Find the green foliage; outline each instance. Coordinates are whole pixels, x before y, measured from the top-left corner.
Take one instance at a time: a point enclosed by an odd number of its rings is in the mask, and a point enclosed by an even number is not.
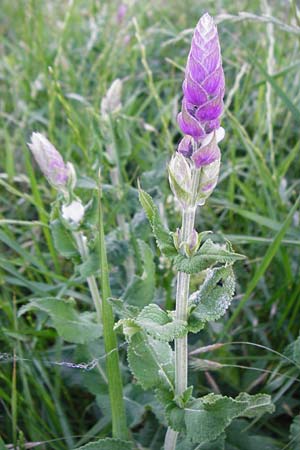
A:
[[[251,418],[262,415],[267,412],[271,414],[274,410],[274,406],[272,405],[270,396],[265,394],[259,394],[252,396],[246,393],[241,393],[235,399],[214,394],[209,394],[201,398],[190,401],[183,411],[174,404],[170,404],[168,408],[168,418],[171,427],[179,431],[185,431],[189,439],[194,443],[202,443],[213,441],[219,437],[235,418],[240,417],[246,417]]]
[[[290,440],[291,450],[299,450],[300,448],[300,414],[296,416],[295,416],[291,425],[290,430]]]
[[[135,275],[126,289],[122,297],[123,301],[131,305],[142,307],[148,304],[153,300],[155,287],[155,266],[153,260],[153,254],[150,247],[144,242],[138,239],[138,245],[141,259],[143,262],[143,272],[141,276]]]
[[[66,342],[55,330],[42,326],[48,317],[44,311],[17,316],[17,310],[33,298],[49,296],[73,297],[82,310],[93,311],[86,284],[70,262],[59,257],[49,225],[49,211],[56,194],[47,183],[25,147],[32,131],[41,131],[54,143],[65,159],[74,163],[78,177],[76,192],[86,206],[97,189],[96,170],[101,167],[103,182],[104,219],[109,262],[113,296],[120,298],[129,282],[125,272],[127,254],[131,254],[141,272],[143,264],[131,243],[138,237],[152,243],[145,217],[138,202],[137,181],[163,206],[164,221],[173,232],[180,224],[180,214],[171,197],[165,168],[180,138],[175,116],[181,102],[183,74],[192,30],[199,16],[199,1],[163,3],[159,0],[128,2],[128,10],[121,24],[115,19],[119,2],[115,0],[64,2],[57,0],[51,2],[2,0],[0,11],[1,34],[0,91],[1,96],[0,137],[2,151],[0,185],[1,192],[0,323],[1,400],[0,431],[5,447],[21,447],[13,438],[12,396],[16,401],[15,420],[27,443],[46,441],[53,450],[71,449],[112,434],[106,396],[95,398],[97,389],[88,395],[82,377],[94,376],[94,386],[103,388],[105,382],[99,371],[105,369],[101,338],[90,342],[79,356],[79,345]],[[190,339],[192,351],[220,341],[225,344],[213,359],[222,363],[222,370],[210,375],[224,395],[241,391],[267,392],[276,398],[277,414],[245,422],[246,431],[234,426],[238,418],[226,429],[226,450],[262,450],[292,448],[289,436],[291,413],[298,414],[300,401],[298,364],[299,306],[299,207],[296,202],[299,185],[299,37],[299,2],[236,2],[222,0],[206,4],[210,14],[217,15],[226,79],[226,113],[222,120],[227,135],[220,145],[222,156],[221,176],[213,195],[197,215],[196,231],[210,229],[233,242],[236,252],[247,254],[247,260],[235,268],[238,300],[230,312],[231,319],[217,323]],[[110,181],[110,165],[105,157],[107,150],[99,110],[101,100],[111,82],[118,77],[124,81],[121,115],[113,125],[121,168],[121,186],[117,189]],[[155,415],[146,406],[142,422],[131,431],[135,446],[155,450],[162,447],[165,432],[162,406],[156,402]],[[173,308],[175,268],[165,258],[157,259],[154,301],[167,310]],[[86,212],[84,224],[90,249],[99,217],[96,200]],[[196,397],[203,395],[212,388],[203,373],[191,372],[190,377]],[[100,357],[98,367],[90,371],[47,364],[43,361],[88,362]],[[117,242],[123,240],[122,230],[116,228],[116,216],[120,211],[133,232],[127,250]],[[187,439],[179,450],[223,450],[225,440],[207,444],[190,444]],[[114,311],[122,318],[136,318],[140,311],[113,299]],[[133,383],[128,371],[122,337],[118,335],[124,385]],[[133,14],[138,22],[145,56],[136,39],[131,23]],[[205,277],[203,273],[191,277],[192,288],[197,289]],[[63,258],[79,259],[72,242]],[[288,345],[291,351],[289,363],[282,354]],[[71,235],[59,237],[61,250]],[[176,257],[167,233],[167,248]],[[233,340],[249,343],[227,345]],[[151,392],[143,392],[142,396],[151,397]],[[203,326],[197,319],[195,327]]]
[[[224,247],[214,243],[208,238],[202,245],[199,250],[196,254],[190,257],[183,255],[177,255],[174,260],[174,265],[177,270],[190,274],[194,274],[213,266],[219,263],[226,264],[224,263],[231,264],[239,260],[243,260],[245,257],[232,251],[231,245],[227,242],[225,249]]]
[[[91,251],[88,255],[85,261],[80,264],[76,267],[77,271],[79,271],[80,275],[85,279],[90,276],[95,274],[99,271],[100,267],[99,260],[99,252],[95,251]]]
[[[142,206],[147,216],[149,221],[158,246],[162,253],[168,256],[176,256],[177,252],[174,246],[173,239],[169,230],[166,230],[161,220],[158,210],[153,201],[150,195],[144,191],[139,187],[139,198]]]
[[[64,340],[74,343],[83,344],[98,338],[102,335],[102,327],[98,324],[94,322],[95,314],[90,312],[80,313],[76,311],[74,300],[66,300],[49,297],[43,298],[32,299],[28,304],[19,309],[19,316],[20,316],[32,310],[37,310],[46,312],[51,318],[53,326]]]
[[[223,266],[207,270],[205,279],[199,290],[192,294],[189,300],[190,318],[192,326],[197,320],[203,323],[217,320],[225,314],[232,300],[235,290],[235,280],[233,271],[231,266]]]
[[[270,437],[262,434],[254,434],[253,430],[249,426],[249,422],[243,419],[235,419],[232,423],[226,430],[226,449],[233,450],[256,450],[260,449],[267,450],[282,450],[282,446]]]
[[[99,440],[80,447],[77,447],[76,450],[132,450],[132,446],[131,442],[125,441],[119,439],[109,438],[104,438],[106,439],[101,439]]]
[[[60,219],[54,219],[50,225],[52,234],[55,247],[59,254],[66,258],[71,258],[78,255],[78,251],[72,235],[70,231],[66,229],[66,228],[62,223]]]
[[[128,360],[130,368],[135,377],[144,389],[154,388],[158,389],[159,388],[170,390],[174,390],[174,354],[169,344],[152,338],[141,331],[137,331],[132,336],[128,336],[129,341],[128,348]]]
[[[187,326],[186,322],[174,319],[164,311],[156,304],[150,304],[144,308],[138,316],[136,320],[137,324],[148,334],[154,338],[164,341],[171,341],[177,338],[182,336],[187,333]]]

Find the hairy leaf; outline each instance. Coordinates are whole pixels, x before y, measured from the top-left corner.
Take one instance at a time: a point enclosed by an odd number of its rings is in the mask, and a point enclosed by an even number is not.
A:
[[[144,329],[146,333],[159,340],[166,341],[171,341],[186,334],[187,330],[187,326],[186,322],[170,318],[171,317],[156,304],[150,304],[144,308],[138,316],[136,320],[139,325]]]
[[[140,188],[139,189],[139,199],[142,206],[147,216],[149,221],[158,246],[162,253],[167,256],[174,256],[178,253],[174,246],[173,239],[169,231],[164,226],[160,218],[158,210],[153,201],[150,195]]]
[[[50,226],[53,238],[54,244],[56,249],[62,256],[66,258],[70,258],[78,255],[78,251],[72,235],[70,231],[66,229],[58,218],[50,223]]]
[[[135,377],[144,389],[148,389],[153,387],[157,388],[161,388],[169,390],[173,390],[174,386],[174,355],[169,343],[159,341],[152,338],[141,331],[138,331],[129,338],[128,353],[128,360],[130,368]]]
[[[93,321],[95,314],[87,312],[85,313],[76,312],[74,300],[65,300],[49,297],[46,298],[32,299],[29,304],[26,305],[19,310],[19,316],[31,310],[38,310],[46,312],[51,317],[54,327],[62,338],[69,342],[83,344],[102,336],[102,327]]]
[[[174,264],[176,269],[183,272],[190,274],[194,274],[211,267],[218,263],[227,264],[231,264],[238,260],[241,260],[245,258],[244,256],[233,252],[229,243],[226,244],[226,248],[217,244],[213,243],[210,239],[207,239],[200,248],[196,254],[191,257],[188,257],[184,255],[177,255],[174,260]]]
[[[119,439],[111,438],[105,438],[85,445],[77,448],[76,450],[132,450],[132,443],[128,441],[124,441]]]
[[[198,291],[197,291],[191,295],[189,300],[191,313],[193,319],[192,323],[197,320],[203,323],[217,320],[224,315],[232,300],[235,289],[235,280],[233,271],[231,266],[223,266],[212,269],[208,269],[205,280]]]
[[[155,266],[153,260],[153,254],[150,247],[144,242],[138,239],[138,243],[141,259],[144,264],[144,270],[142,276],[134,276],[131,282],[127,288],[122,298],[124,302],[125,301],[131,305],[142,307],[148,304],[153,300],[155,287]]]
[[[270,396],[265,394],[260,394],[252,396],[246,393],[241,393],[235,399],[228,397],[224,397],[220,395],[210,394],[194,401],[190,402],[189,406],[185,408],[185,423],[187,435],[193,442],[198,443],[208,442],[217,439],[223,433],[225,429],[231,422],[235,418],[243,416],[251,418],[258,416],[267,412],[272,413],[275,407],[272,405]]]

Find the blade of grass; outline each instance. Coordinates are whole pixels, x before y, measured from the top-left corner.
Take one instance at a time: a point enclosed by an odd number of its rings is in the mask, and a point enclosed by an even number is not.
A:
[[[287,230],[295,212],[299,205],[300,199],[300,195],[290,211],[283,223],[281,229],[279,230],[272,243],[269,247],[267,251],[248,286],[248,287],[243,297],[237,306],[234,312],[226,324],[223,331],[222,336],[229,331],[238,316],[252,293],[256,287],[259,281],[266,271],[277,252],[284,236]]]
[[[98,203],[99,215],[98,227],[99,233],[99,243],[100,265],[101,278],[102,298],[102,313],[103,333],[106,355],[106,364],[108,383],[110,401],[112,417],[112,431],[113,437],[125,440],[128,440],[128,431],[126,423],[125,404],[124,406],[122,380],[119,363],[119,359],[117,337],[114,328],[114,319],[112,307],[108,300],[111,296],[109,277],[109,273],[104,232],[104,226],[101,195],[101,180],[99,171]]]

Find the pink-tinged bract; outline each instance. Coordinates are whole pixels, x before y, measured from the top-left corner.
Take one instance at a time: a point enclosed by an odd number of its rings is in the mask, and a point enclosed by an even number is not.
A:
[[[216,25],[210,15],[207,13],[200,18],[193,35],[190,52],[188,57],[183,85],[183,92],[184,96],[182,104],[182,110],[178,116],[178,124],[183,132],[198,141],[204,138],[208,134],[220,127],[220,120],[223,110],[223,100],[225,89],[225,82],[218,34]]]

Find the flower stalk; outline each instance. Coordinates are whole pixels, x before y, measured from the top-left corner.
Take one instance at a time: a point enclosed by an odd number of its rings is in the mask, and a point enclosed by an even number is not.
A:
[[[87,282],[97,314],[97,319],[100,324],[102,324],[102,302],[95,277],[92,275],[86,278]],[[76,242],[78,250],[83,261],[87,260],[88,254],[88,250],[86,236],[85,238],[84,234],[80,231],[72,233]]]

